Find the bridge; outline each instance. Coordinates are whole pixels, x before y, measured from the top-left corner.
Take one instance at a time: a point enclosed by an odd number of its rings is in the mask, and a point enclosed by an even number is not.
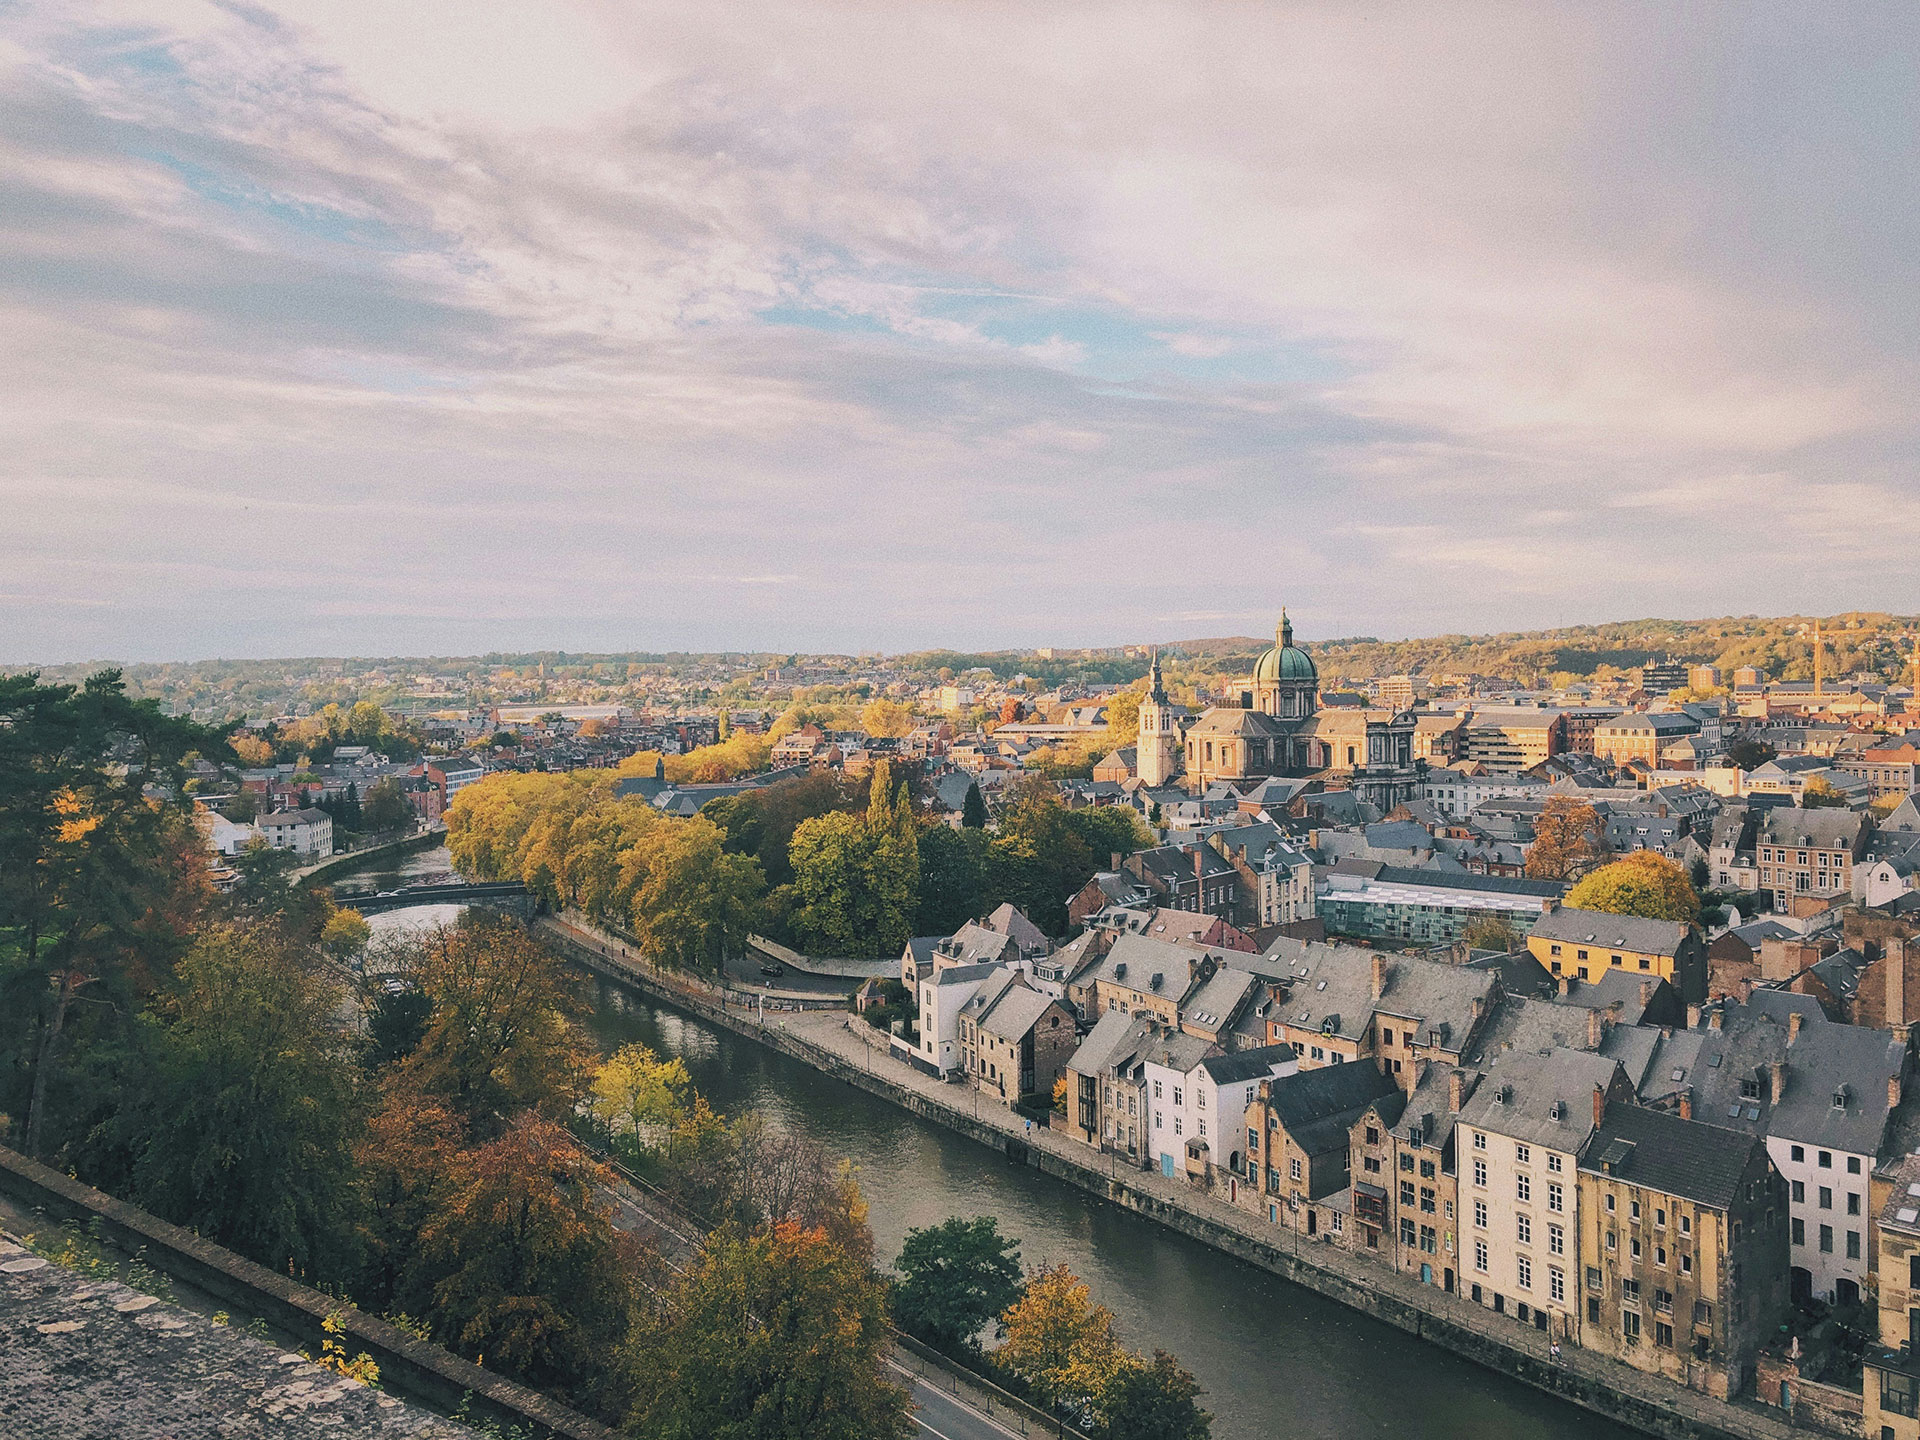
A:
[[[456,883],[414,885],[386,892],[354,892],[334,890],[334,899],[340,905],[366,915],[419,906],[448,904],[481,905],[512,912],[530,920],[539,908],[539,899],[518,882]]]

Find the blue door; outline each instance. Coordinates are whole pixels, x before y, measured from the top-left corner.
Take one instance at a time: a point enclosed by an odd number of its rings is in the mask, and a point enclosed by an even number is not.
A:
[[[1420,1269],[1421,1279],[1423,1284],[1430,1285],[1433,1283],[1433,1275],[1431,1263],[1422,1263]]]
[[[1170,1154],[1163,1153],[1161,1157],[1161,1165],[1162,1173],[1165,1178],[1172,1178],[1174,1174],[1174,1157]]]

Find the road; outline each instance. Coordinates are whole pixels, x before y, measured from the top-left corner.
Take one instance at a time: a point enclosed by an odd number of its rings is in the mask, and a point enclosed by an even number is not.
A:
[[[1024,1437],[938,1384],[946,1378],[935,1371],[923,1376],[891,1356],[887,1363],[912,1396],[916,1407],[912,1417],[920,1440],[1019,1440]],[[629,1186],[622,1184],[604,1194],[613,1206],[616,1227],[651,1237],[666,1260],[678,1270],[699,1248],[700,1238],[683,1225],[665,1217]],[[1040,1432],[1028,1431],[1029,1438]]]

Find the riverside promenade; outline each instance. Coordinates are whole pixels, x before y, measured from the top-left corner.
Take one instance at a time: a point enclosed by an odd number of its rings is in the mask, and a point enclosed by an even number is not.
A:
[[[1668,1437],[1737,1437],[1741,1440],[1785,1440],[1810,1433],[1753,1401],[1723,1402],[1570,1345],[1553,1358],[1547,1337],[1528,1326],[1324,1242],[1269,1223],[1187,1184],[1122,1162],[1061,1133],[1034,1124],[967,1086],[940,1082],[890,1057],[886,1037],[845,1012],[781,1010],[736,990],[728,994],[689,977],[654,970],[632,954],[633,944],[570,915],[539,920],[540,931],[583,965],[688,1013],[740,1033],[1092,1194],[1530,1385],[1646,1433]]]

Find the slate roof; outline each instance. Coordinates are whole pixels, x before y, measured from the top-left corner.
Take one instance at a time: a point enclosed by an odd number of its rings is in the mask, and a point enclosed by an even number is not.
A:
[[[1685,939],[1691,928],[1679,922],[1564,907],[1543,915],[1534,923],[1531,936],[1564,943],[1589,944],[1598,948],[1634,951],[1673,956]]]
[[[1577,1152],[1593,1129],[1592,1095],[1596,1087],[1607,1089],[1622,1072],[1617,1060],[1572,1048],[1554,1048],[1545,1055],[1519,1051],[1492,1061],[1472,1098],[1464,1104],[1458,1123],[1564,1152]]]
[[[979,1022],[980,1028],[1004,1040],[1017,1043],[1031,1030],[1053,1004],[1052,998],[1022,983],[1005,989]]]
[[[1255,976],[1243,970],[1223,965],[1180,1007],[1183,1018],[1218,1032],[1228,1026],[1259,984]]]
[[[1094,1074],[1108,1071],[1130,1060],[1151,1029],[1147,1018],[1110,1009],[1102,1015],[1068,1061],[1068,1068],[1082,1074]]]
[[[957,957],[961,964],[969,965],[998,962],[1009,950],[1012,937],[971,920],[952,935],[942,940],[939,947],[943,955]]]
[[[1785,806],[1771,809],[1761,816],[1757,843],[1766,845],[1805,846],[1812,848],[1851,848],[1867,820],[1861,813],[1845,809],[1826,807],[1809,810]]]
[[[1268,1076],[1275,1065],[1284,1065],[1297,1059],[1295,1048],[1285,1043],[1255,1047],[1227,1054],[1207,1056],[1200,1062],[1202,1067],[1217,1084],[1233,1084]]]
[[[1112,947],[1084,983],[1090,984],[1102,979],[1144,993],[1164,995],[1176,1001],[1182,998],[1191,984],[1194,967],[1204,955],[1228,956],[1231,952],[1180,945],[1131,933],[1117,936]],[[1152,983],[1152,977],[1157,974],[1163,978],[1158,989]]]
[[[1473,1003],[1479,1000],[1484,1014],[1498,980],[1494,974],[1413,956],[1391,955],[1358,946],[1337,946],[1282,938],[1268,948],[1267,957],[1285,964],[1285,999],[1276,999],[1272,1015],[1295,1027],[1321,1028],[1333,1021],[1332,1035],[1359,1040],[1376,1012],[1413,1023],[1424,1044],[1430,1032],[1440,1030],[1439,1041],[1451,1050],[1463,1045],[1473,1024]],[[1377,955],[1385,959],[1387,985],[1377,1001],[1372,992],[1372,961]]]
[[[1028,917],[1010,902],[1005,902],[991,913],[981,924],[988,929],[1012,938],[1022,951],[1048,948],[1047,936]]]
[[[1394,1091],[1394,1083],[1369,1062],[1327,1066],[1273,1079],[1268,1089],[1272,1110],[1294,1144],[1310,1156],[1346,1150],[1352,1121],[1377,1099]]]
[[[1725,1211],[1737,1200],[1741,1183],[1753,1162],[1755,1148],[1761,1143],[1756,1137],[1630,1104],[1609,1105],[1602,1124],[1591,1136],[1578,1162],[1581,1171],[1620,1178],[1634,1185],[1685,1198]]]

